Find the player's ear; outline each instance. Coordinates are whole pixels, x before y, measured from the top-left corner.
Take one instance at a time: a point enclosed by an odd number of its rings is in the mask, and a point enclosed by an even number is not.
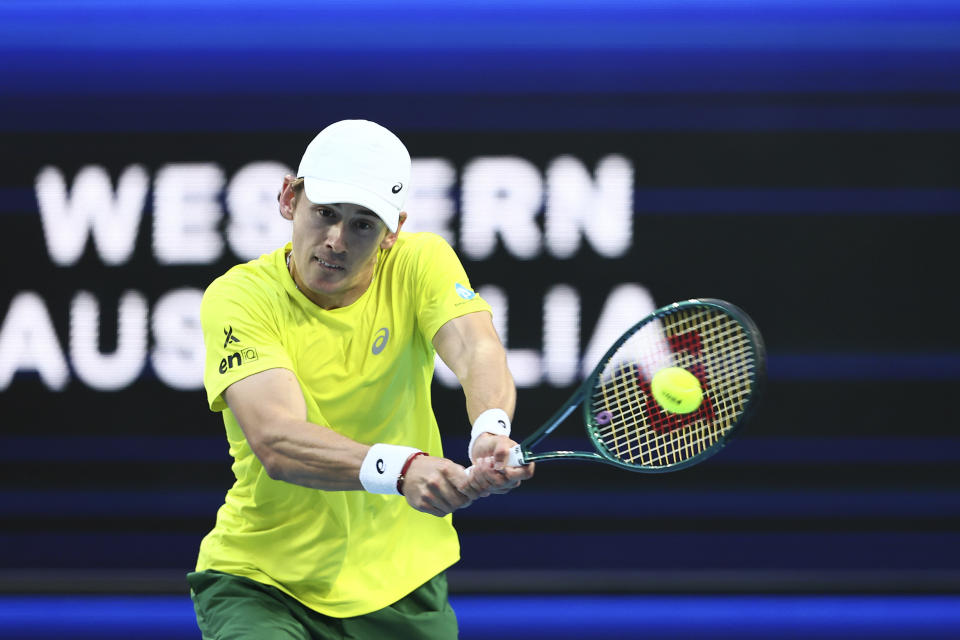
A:
[[[400,212],[396,232],[388,232],[380,242],[380,249],[390,249],[395,243],[399,233],[407,217],[407,212]]]
[[[296,201],[296,190],[291,186],[297,179],[291,174],[284,176],[282,186],[278,198],[280,215],[287,220],[293,220]]]

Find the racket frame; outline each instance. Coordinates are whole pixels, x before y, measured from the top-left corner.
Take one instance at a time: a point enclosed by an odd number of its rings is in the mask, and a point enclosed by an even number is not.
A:
[[[672,472],[694,465],[713,455],[723,448],[736,431],[755,413],[759,398],[766,381],[766,354],[762,337],[755,323],[743,310],[729,302],[712,298],[696,298],[670,304],[657,309],[629,329],[610,347],[590,374],[577,388],[571,396],[552,417],[511,451],[510,464],[515,466],[538,461],[559,459],[597,461],[635,472],[650,473]],[[669,465],[650,467],[625,463],[611,454],[602,443],[599,433],[601,427],[590,410],[590,404],[585,401],[593,389],[606,364],[621,346],[644,326],[660,318],[676,313],[686,307],[715,307],[727,313],[745,329],[750,337],[754,352],[754,364],[750,396],[740,416],[729,430],[715,443],[691,458]],[[588,437],[595,448],[595,451],[553,451],[537,453],[530,450],[551,433],[574,412],[582,404],[583,418]]]

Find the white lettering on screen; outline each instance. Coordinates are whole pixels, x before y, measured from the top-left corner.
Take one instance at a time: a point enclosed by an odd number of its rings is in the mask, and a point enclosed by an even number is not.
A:
[[[543,182],[539,169],[529,161],[516,157],[482,157],[469,162],[463,170],[462,185],[460,248],[465,255],[475,260],[488,259],[496,249],[498,237],[506,249],[515,257],[526,260],[536,257],[541,251],[541,234],[536,218],[543,203]]]
[[[223,212],[218,197],[224,185],[224,173],[218,165],[211,163],[192,164],[168,164],[158,171],[154,186],[154,226],[153,246],[157,261],[162,264],[208,264],[220,258],[224,244],[218,228]]]
[[[129,166],[121,174],[115,191],[106,168],[89,164],[79,170],[74,179],[72,187],[68,190],[62,170],[55,167],[44,167],[37,176],[35,188],[42,229],[48,253],[52,262],[59,266],[70,266],[80,260],[91,232],[97,252],[104,264],[119,265],[128,261],[133,253],[149,186],[149,179],[145,169],[138,165]]]
[[[451,161],[441,158],[420,158],[412,160],[411,179],[411,191],[404,206],[409,216],[403,228],[409,232],[428,231],[441,236],[451,245],[455,244],[455,237],[452,226],[456,211],[456,203],[453,192],[457,178],[456,169]]]
[[[15,294],[0,328],[0,389],[6,389],[18,371],[32,371],[37,373],[45,386],[49,389],[59,391],[65,388],[69,380],[68,366],[55,332],[52,320],[42,297],[37,292],[29,291]]]
[[[200,315],[201,290],[193,288],[180,288],[167,293],[159,299],[154,307],[151,322],[155,345],[151,355],[151,364],[159,379],[169,387],[182,390],[193,390],[202,388],[205,354]]]
[[[227,186],[225,200],[230,215],[226,233],[227,241],[233,254],[242,260],[251,260],[284,244],[291,239],[291,223],[279,215],[277,197],[284,175],[291,173],[290,169],[282,164],[274,162],[255,162],[246,165],[236,172]]]
[[[141,293],[127,290],[120,298],[118,309],[116,347],[112,353],[103,353],[100,349],[100,304],[93,293],[81,291],[76,294],[71,305],[69,350],[71,363],[78,378],[92,388],[104,391],[116,391],[129,385],[140,375],[145,361],[147,342],[147,301]]]
[[[40,226],[51,263],[62,268],[75,265],[90,244],[104,266],[124,265],[133,259],[141,230],[151,234],[152,257],[158,265],[201,265],[252,259],[289,241],[290,225],[277,211],[276,196],[288,167],[273,161],[256,161],[245,164],[230,177],[218,163],[169,163],[155,171],[150,202],[151,177],[142,164],[128,164],[113,181],[107,168],[93,164],[81,167],[70,179],[60,167],[48,166],[39,171],[35,183]],[[406,230],[435,232],[453,245],[467,261],[488,261],[498,250],[516,260],[574,260],[585,248],[608,260],[627,256],[632,248],[634,172],[630,159],[619,155],[604,156],[593,166],[574,156],[564,154],[540,166],[518,156],[483,156],[466,161],[459,176],[457,165],[447,158],[414,158]],[[173,389],[202,389],[203,347],[199,321],[201,290],[182,286],[161,294],[150,310],[145,295],[129,289],[118,301],[116,348],[109,353],[101,352],[102,323],[100,300],[88,290],[75,293],[68,318],[52,319],[42,291],[24,291],[13,296],[0,325],[0,389],[6,389],[19,372],[35,373],[47,388],[62,391],[70,382],[71,370],[82,383],[99,390],[121,390],[142,375],[147,363],[161,383]],[[655,307],[648,290],[636,283],[614,283],[593,325],[585,324],[577,283],[555,284],[542,295],[541,339],[525,345],[509,339],[510,297],[530,295],[520,278],[509,283],[487,283],[478,290],[494,309],[494,318],[518,387],[569,386],[585,375],[622,331]],[[456,377],[438,360],[436,379],[444,386],[457,386]],[[55,326],[68,326],[67,336],[57,336]],[[537,318],[514,318],[514,322],[535,323]],[[590,336],[581,336],[583,326],[592,327]],[[145,211],[153,223],[142,224]]]
[[[629,160],[621,156],[612,155],[601,160],[597,166],[595,180],[591,177],[585,165],[573,156],[563,156],[556,159],[549,165],[546,174],[545,240],[550,254],[561,259],[571,258],[580,250],[582,238],[586,238],[592,248],[602,257],[613,258],[625,255],[631,248],[633,236],[633,167]]]

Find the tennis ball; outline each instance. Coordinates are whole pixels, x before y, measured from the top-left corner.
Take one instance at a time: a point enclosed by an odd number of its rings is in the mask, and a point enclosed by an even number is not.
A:
[[[651,391],[654,398],[665,411],[672,413],[686,414],[695,411],[702,403],[703,393],[699,380],[691,373],[680,367],[670,367],[659,370],[655,373],[651,381]]]

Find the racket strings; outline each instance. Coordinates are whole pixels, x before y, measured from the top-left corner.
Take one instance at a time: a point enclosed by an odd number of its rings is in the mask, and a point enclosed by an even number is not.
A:
[[[601,375],[593,397],[592,408],[594,416],[602,415],[596,434],[601,444],[615,457],[630,464],[654,468],[673,465],[693,458],[722,440],[744,410],[752,388],[755,368],[753,343],[748,332],[740,323],[720,309],[713,307],[684,308],[642,328],[618,349]],[[655,372],[666,366],[678,366],[690,371],[698,378],[704,390],[704,401],[697,410],[687,415],[665,414],[650,394],[649,380]]]
[[[678,429],[673,424],[668,430],[659,430],[659,435],[647,439],[654,448],[653,451],[663,456],[666,463],[671,464],[696,454],[713,444],[722,434],[715,430],[695,430],[690,418],[682,418],[681,423],[686,428]],[[710,366],[706,368],[696,359],[703,354],[702,342],[710,343],[710,339],[702,340],[701,335],[706,336],[710,334],[719,339],[725,338],[722,331],[716,331],[717,323],[691,326],[689,314],[677,318],[689,321],[676,323],[676,331],[670,336],[670,342],[677,355],[673,366],[681,366],[698,373],[705,387],[709,387],[707,368],[715,368]],[[697,344],[697,349],[677,349],[676,345]],[[703,417],[706,421],[714,417],[709,410]],[[651,411],[651,417],[657,417],[658,411]],[[706,404],[707,409],[714,410],[712,404]],[[688,339],[691,335],[696,336],[695,340]],[[655,408],[655,404],[650,404],[651,409]],[[685,338],[677,341],[673,338]],[[648,394],[650,389],[645,389]]]
[[[662,445],[671,445],[684,444],[691,447],[690,453],[695,454],[701,450],[694,445],[705,443],[707,437],[719,435],[718,429],[708,430],[703,439],[695,440],[690,437],[692,430],[676,429],[663,430],[651,429],[638,429],[642,424],[641,411],[648,394],[635,383],[636,377],[633,371],[629,371],[625,368],[623,373],[618,374],[616,389],[612,392],[604,394],[602,407],[595,403],[595,412],[604,410],[624,416],[623,419],[611,421],[610,427],[598,429],[599,435],[612,442],[611,449],[620,454],[622,449],[625,455],[642,437],[648,450],[655,450]],[[743,394],[749,391],[749,385],[744,385],[736,391]],[[688,438],[681,443],[677,438],[682,434]],[[720,409],[728,408],[731,404],[728,400]]]

